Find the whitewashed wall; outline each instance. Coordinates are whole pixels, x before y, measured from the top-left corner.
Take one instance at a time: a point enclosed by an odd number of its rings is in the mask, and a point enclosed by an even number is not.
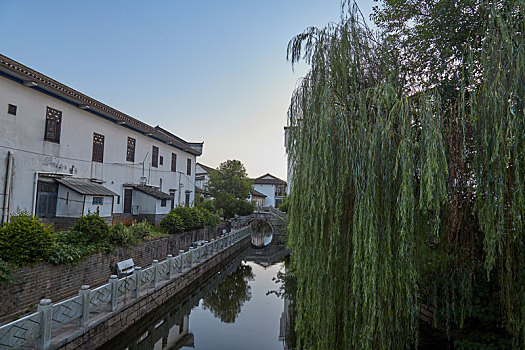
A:
[[[33,211],[36,172],[67,173],[79,178],[99,178],[104,181],[103,185],[121,196],[119,205],[115,199],[114,213],[123,213],[124,184],[131,183],[138,184],[143,173],[143,167],[140,163],[144,161],[144,173],[150,185],[159,186],[161,177],[163,184],[163,192],[179,188],[179,181],[184,191],[191,190],[191,202],[194,198],[194,191],[196,157],[192,155],[113,122],[94,115],[89,112],[0,76],[0,210],[3,210],[3,197],[6,174],[5,162],[9,150],[13,152],[14,158],[13,178],[10,210],[12,214],[17,208]],[[60,144],[44,141],[46,106],[62,111],[62,119]],[[103,164],[92,162],[92,149],[93,131],[105,136]],[[134,163],[126,162],[127,136],[136,138],[135,159]],[[156,168],[151,167],[152,145],[159,147],[159,156],[164,156],[164,164]],[[171,172],[171,153],[177,154],[177,172]],[[16,117],[7,113],[8,104],[17,105]],[[186,176],[186,164],[188,157],[192,163],[191,176]],[[181,197],[181,204],[184,204],[184,192]],[[64,212],[71,212],[75,209],[71,208]],[[175,201],[180,197],[176,194]]]

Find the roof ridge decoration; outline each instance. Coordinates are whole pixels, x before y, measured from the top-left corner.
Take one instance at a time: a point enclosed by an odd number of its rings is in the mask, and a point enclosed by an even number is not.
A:
[[[115,109],[76,90],[65,85],[16,61],[0,54],[0,72],[7,73],[20,81],[25,85],[39,88],[57,95],[71,103],[82,109],[88,109],[100,113],[122,125],[126,124],[130,127],[148,136],[165,142],[168,144],[198,156],[202,154],[202,147],[203,143],[194,143],[188,142],[170,133],[163,129],[165,133],[141,121]]]

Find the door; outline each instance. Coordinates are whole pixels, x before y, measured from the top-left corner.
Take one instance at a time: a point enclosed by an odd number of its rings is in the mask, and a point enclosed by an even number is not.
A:
[[[124,192],[124,204],[123,202],[124,208],[124,213],[131,213],[132,211],[132,189],[125,189]]]
[[[37,188],[36,211],[36,215],[39,217],[48,218],[52,218],[56,216],[56,210],[58,187],[58,183],[53,182],[38,181]]]

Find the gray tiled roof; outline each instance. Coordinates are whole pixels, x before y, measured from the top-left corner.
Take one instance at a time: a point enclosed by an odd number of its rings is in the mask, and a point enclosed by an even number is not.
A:
[[[202,154],[203,143],[188,142],[178,137],[159,127],[153,127],[88,96],[26,66],[10,58],[0,54],[0,73],[3,73],[29,86],[37,87],[39,91],[42,90],[70,103],[80,108],[112,121],[120,125],[128,127],[147,136],[165,143],[171,146],[197,156]]]
[[[268,197],[266,195],[260,192],[255,190],[256,189],[252,189],[251,192],[252,196],[264,197]]]
[[[133,185],[132,187],[137,190],[161,200],[166,199],[166,200],[170,200],[173,198],[168,194],[163,192],[156,188],[151,186],[141,185]]]
[[[65,186],[81,194],[86,195],[112,196],[119,196],[115,193],[102,185],[98,183],[93,182],[89,179],[65,177],[67,178],[56,179],[56,181]]]
[[[261,176],[257,178],[253,179],[254,184],[272,184],[277,185],[286,184],[286,182],[274,176],[269,173],[266,174]],[[264,179],[264,177],[272,177],[269,179]]]

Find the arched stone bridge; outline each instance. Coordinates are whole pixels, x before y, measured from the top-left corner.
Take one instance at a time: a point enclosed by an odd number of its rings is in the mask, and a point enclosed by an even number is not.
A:
[[[282,236],[286,234],[287,215],[279,210],[272,207],[257,207],[254,212],[250,215],[246,216],[238,217],[232,220],[232,228],[238,228],[243,227],[248,225],[255,220],[260,220],[264,221],[269,224],[272,230],[273,238],[272,242],[281,242]]]

